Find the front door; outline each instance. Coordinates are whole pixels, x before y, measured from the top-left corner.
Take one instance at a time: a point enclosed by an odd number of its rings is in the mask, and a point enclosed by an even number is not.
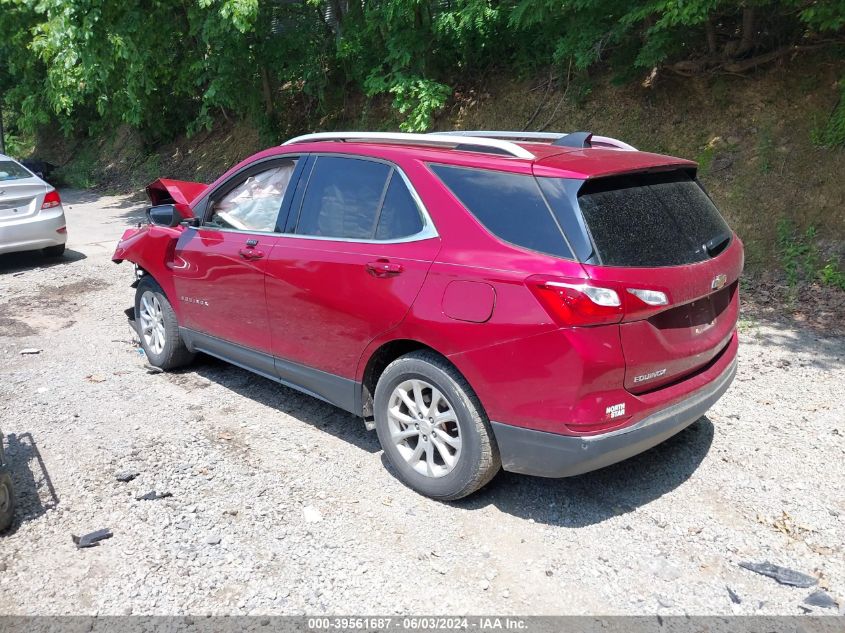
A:
[[[289,361],[346,378],[354,378],[360,357],[370,340],[401,323],[418,293],[441,244],[435,229],[411,192],[408,182],[398,169],[383,162],[355,158],[321,155],[311,162],[310,175],[303,175],[292,207],[286,235],[280,236],[267,264],[267,298],[273,349],[280,375],[293,370],[285,363]]]
[[[265,291],[265,271],[267,262],[278,239],[277,227],[288,187],[296,171],[297,158],[284,158],[250,167],[236,174],[210,195],[209,199],[196,207],[203,222],[198,228],[186,230],[176,245],[174,276],[177,300],[181,302],[182,326],[217,339],[269,355],[271,348]]]

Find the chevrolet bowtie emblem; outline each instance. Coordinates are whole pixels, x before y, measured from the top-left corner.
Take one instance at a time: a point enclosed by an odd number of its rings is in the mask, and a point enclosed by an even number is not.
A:
[[[726,284],[727,278],[725,274],[719,274],[713,279],[711,283],[711,287],[713,290],[717,290],[721,288]]]

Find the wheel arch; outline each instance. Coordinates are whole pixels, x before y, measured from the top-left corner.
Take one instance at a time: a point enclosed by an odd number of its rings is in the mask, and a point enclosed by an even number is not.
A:
[[[361,375],[361,411],[368,428],[372,428],[373,412],[373,400],[376,384],[387,366],[395,360],[411,352],[425,350],[435,353],[455,368],[466,380],[466,376],[454,362],[439,350],[418,340],[407,338],[385,341],[375,349],[366,360]]]

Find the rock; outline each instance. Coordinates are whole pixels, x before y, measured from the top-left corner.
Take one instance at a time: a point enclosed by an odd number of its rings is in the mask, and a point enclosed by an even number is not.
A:
[[[140,475],[140,472],[136,471],[129,470],[125,471],[122,471],[116,474],[115,477],[117,481],[125,483],[132,481]]]
[[[726,586],[726,589],[731,600],[734,604],[741,604],[742,600],[739,595],[730,588],[731,587]]]
[[[823,590],[819,590],[812,593],[804,600],[804,604],[821,608],[838,609],[839,607],[838,603],[833,598],[830,594]]]
[[[803,588],[811,587],[817,584],[818,580],[814,577],[801,573],[791,569],[772,564],[767,561],[762,563],[740,562],[739,566],[750,571],[772,578],[781,584]]]
[[[22,355],[35,355],[40,354],[42,350],[38,348],[26,348],[20,351],[21,356]]]
[[[98,545],[99,541],[111,538],[113,534],[110,529],[106,528],[79,536],[72,535],[72,539],[78,549],[90,548]]]
[[[216,545],[220,544],[221,540],[222,540],[220,536],[216,534],[211,534],[213,535],[209,535],[206,539],[206,543],[210,545]]]
[[[480,585],[481,589],[485,591],[487,591],[490,587],[490,583],[486,578],[481,580]]]
[[[168,498],[174,496],[169,492],[165,492],[159,493],[154,490],[151,491],[143,495],[136,497],[136,500],[143,501],[158,500]]]

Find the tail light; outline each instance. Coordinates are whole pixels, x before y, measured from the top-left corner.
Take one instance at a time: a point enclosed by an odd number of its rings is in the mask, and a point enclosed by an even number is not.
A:
[[[61,200],[58,191],[54,190],[47,193],[42,204],[41,208],[46,209],[56,207],[61,204]]]
[[[534,275],[525,280],[528,286],[552,318],[559,324],[565,326],[583,326],[607,324],[620,322],[624,315],[622,303],[619,293],[614,289],[593,284],[583,279],[572,279]]]
[[[528,286],[553,319],[562,326],[586,326],[618,323],[624,320],[635,320],[647,318],[668,308],[670,303],[668,295],[662,291],[650,289],[628,288],[620,285],[617,289],[612,282],[597,282],[590,280],[534,275],[525,280]]]

